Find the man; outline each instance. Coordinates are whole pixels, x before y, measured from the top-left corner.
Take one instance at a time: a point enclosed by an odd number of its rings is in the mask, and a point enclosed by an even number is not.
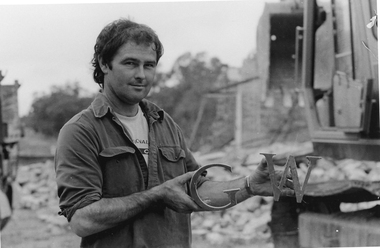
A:
[[[148,27],[128,20],[120,19],[106,26],[97,38],[93,60],[95,82],[101,86],[102,92],[97,95],[90,107],[75,116],[62,127],[58,140],[55,163],[61,214],[67,217],[73,231],[82,238],[81,247],[191,247],[191,237],[190,212],[202,210],[189,195],[186,186],[194,172],[199,166],[188,149],[180,129],[167,113],[145,99],[152,86],[158,61],[163,53],[163,47],[154,31]],[[198,192],[210,205],[221,206],[230,202],[223,189],[241,188],[236,196],[239,203],[253,195],[273,195],[265,162],[261,163],[256,171],[246,179],[242,178],[227,182],[212,182],[204,178],[200,180]],[[290,195],[295,194],[289,187],[283,194]]]

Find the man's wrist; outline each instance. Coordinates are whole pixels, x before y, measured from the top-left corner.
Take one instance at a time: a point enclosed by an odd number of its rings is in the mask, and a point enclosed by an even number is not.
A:
[[[149,190],[151,195],[151,200],[153,204],[156,204],[164,200],[164,196],[165,192],[160,186],[162,185],[157,185],[159,186],[154,187]]]
[[[251,176],[246,176],[245,179],[245,188],[247,192],[250,196],[254,196],[255,195],[253,191],[251,190],[250,185],[250,179],[249,177]]]

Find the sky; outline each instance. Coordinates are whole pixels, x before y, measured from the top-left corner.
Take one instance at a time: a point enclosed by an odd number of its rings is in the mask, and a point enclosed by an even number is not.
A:
[[[272,2],[277,0],[215,1],[152,1],[148,2],[118,1],[107,2],[103,1],[78,1],[73,2],[55,0],[48,3],[35,1],[26,3],[22,1],[14,0],[10,2],[0,2],[0,69],[5,77],[1,84],[13,84],[17,79],[21,86],[18,91],[19,97],[19,115],[23,116],[28,114],[35,95],[48,94],[53,86],[58,86],[76,82],[88,93],[96,92],[99,88],[92,78],[92,72],[91,59],[96,38],[103,27],[112,21],[121,17],[129,18],[134,21],[148,25],[155,30],[164,46],[164,55],[160,60],[158,70],[165,72],[170,70],[175,60],[181,55],[187,52],[194,54],[205,51],[209,56],[218,57],[222,62],[234,67],[240,67],[244,59],[255,50],[256,42],[256,27],[266,2]]]

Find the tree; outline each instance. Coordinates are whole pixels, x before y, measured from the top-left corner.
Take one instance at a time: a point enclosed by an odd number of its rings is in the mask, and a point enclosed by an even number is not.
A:
[[[41,96],[36,96],[31,106],[31,110],[26,119],[26,126],[30,127],[36,131],[44,134],[48,136],[57,136],[62,126],[72,117],[77,113],[89,106],[93,98],[94,97],[82,97],[81,93],[83,90],[78,83],[69,84],[69,83],[63,86],[52,86],[50,94],[45,94]]]
[[[186,138],[190,137],[201,105],[202,97],[212,89],[227,84],[227,76],[225,72],[226,65],[222,64],[218,58],[207,58],[206,53],[199,53],[193,56],[189,53],[185,53],[177,59],[170,73],[165,76],[159,77],[167,83],[157,83],[160,88],[150,95],[149,99],[156,103],[172,116],[182,129]],[[198,141],[209,131],[210,124],[214,118],[215,114],[215,104],[208,104],[205,109],[202,121],[202,126],[197,134]],[[197,142],[194,148],[197,149],[201,143]],[[175,85],[167,86],[168,82]]]
[[[156,83],[153,87],[152,91],[148,98],[168,112],[183,130],[185,137],[190,138],[198,113],[203,96],[208,93],[212,89],[227,84],[226,65],[222,64],[218,58],[208,58],[205,53],[199,53],[193,56],[189,52],[179,57],[174,64],[172,70],[168,73],[157,73],[156,78]],[[80,97],[81,89],[78,84],[68,84],[63,87],[53,87],[50,94],[40,96],[36,97],[32,105],[32,109],[27,119],[27,125],[37,131],[49,135],[57,135],[60,129],[70,118],[81,110],[89,106],[93,97]],[[216,113],[216,102],[207,104],[203,114],[202,123],[197,134],[195,148],[196,149],[201,145],[201,141],[209,132],[210,127]]]

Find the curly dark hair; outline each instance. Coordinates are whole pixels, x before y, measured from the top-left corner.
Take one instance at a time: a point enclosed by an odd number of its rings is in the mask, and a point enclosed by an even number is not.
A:
[[[131,41],[137,44],[155,45],[156,61],[158,62],[163,53],[163,46],[154,30],[145,25],[136,23],[127,19],[122,18],[112,22],[103,28],[103,29],[98,36],[94,48],[94,54],[91,63],[94,68],[93,75],[94,80],[102,89],[104,85],[104,74],[100,67],[100,60],[111,69],[112,69],[111,63],[119,48],[126,43]]]

